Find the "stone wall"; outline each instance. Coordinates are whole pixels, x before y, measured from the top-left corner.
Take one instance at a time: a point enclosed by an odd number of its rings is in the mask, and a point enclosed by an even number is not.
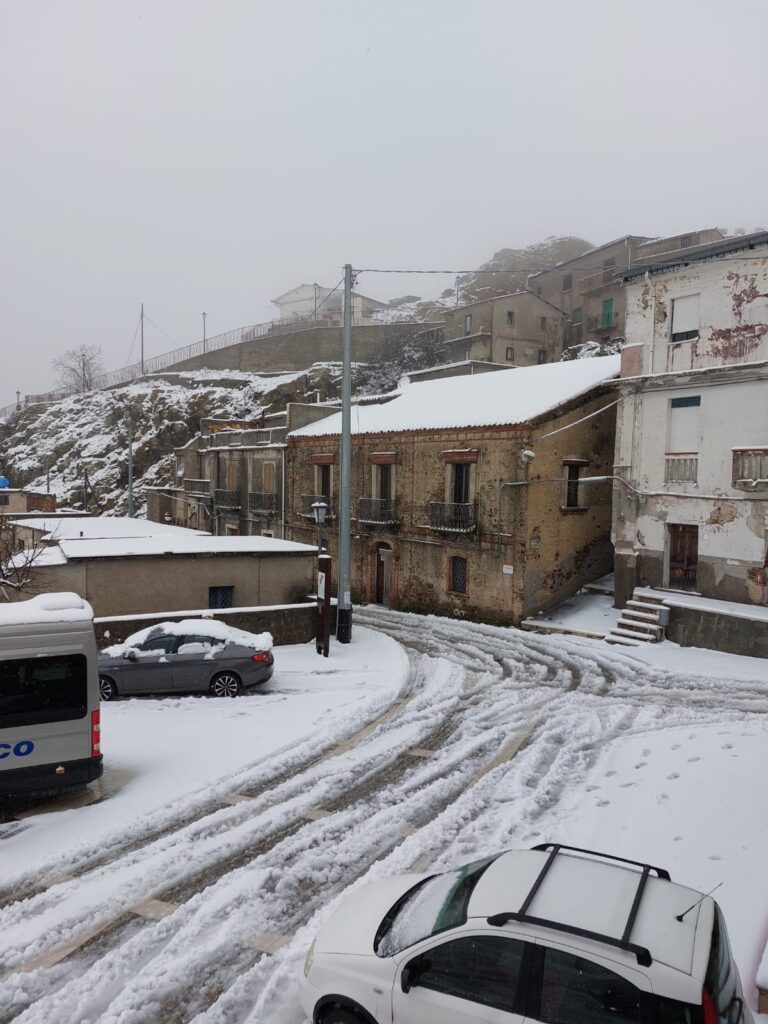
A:
[[[668,639],[683,646],[691,646],[768,659],[768,621],[731,616],[698,609],[670,606],[670,623],[666,634]],[[765,668],[768,674],[768,662]]]
[[[270,632],[276,645],[306,643],[314,638],[316,630],[316,603],[305,603],[281,608],[240,608],[209,610],[187,613],[184,617],[200,617],[213,618],[233,627],[253,633]],[[123,642],[129,635],[162,622],[177,620],[182,617],[177,612],[164,612],[149,616],[124,618],[118,617],[95,618],[97,642],[99,648],[109,645]]]

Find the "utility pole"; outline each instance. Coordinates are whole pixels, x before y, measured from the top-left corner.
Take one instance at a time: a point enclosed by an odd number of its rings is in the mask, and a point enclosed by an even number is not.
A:
[[[84,469],[83,492],[83,498],[84,510],[87,514],[88,510],[88,486],[89,488],[87,465]]]
[[[134,510],[133,495],[133,424],[129,411],[126,418],[126,422],[128,433],[128,517],[132,518]]]
[[[48,459],[46,459],[46,493],[50,495],[50,464]]]
[[[352,290],[352,265],[346,264],[344,268],[343,342],[342,347],[342,425],[340,459],[339,544],[338,582],[337,599],[337,641],[348,644],[351,640],[352,616],[350,587],[351,504],[351,346]]]
[[[206,353],[206,320],[207,314],[204,310],[202,313],[203,329],[203,352]]]
[[[144,376],[144,305],[142,301],[141,306],[140,326],[141,324],[141,354],[140,358],[141,368],[141,375]]]

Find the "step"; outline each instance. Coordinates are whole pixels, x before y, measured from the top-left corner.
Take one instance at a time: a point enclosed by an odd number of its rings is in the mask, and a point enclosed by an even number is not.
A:
[[[612,634],[608,634],[605,639],[607,643],[629,647],[641,647],[645,644],[641,641],[634,639],[627,638]]]
[[[644,601],[640,601],[633,599],[627,600],[627,607],[654,613],[658,614],[660,608],[665,606],[662,604],[655,604]]]
[[[633,608],[628,607],[622,610],[622,615],[628,617],[657,624],[659,623],[659,619],[658,614],[637,610]]]
[[[594,583],[586,584],[583,588],[586,592],[608,596],[614,596],[614,590],[612,586],[596,582]]]
[[[625,618],[623,614],[618,620],[615,626],[622,626],[629,630],[637,630],[638,633],[649,633],[656,634],[661,626],[655,626],[651,623],[636,623],[630,618]]]
[[[640,643],[651,643],[651,638],[625,629],[618,626],[612,630],[609,636],[616,636],[627,637],[639,642]]]

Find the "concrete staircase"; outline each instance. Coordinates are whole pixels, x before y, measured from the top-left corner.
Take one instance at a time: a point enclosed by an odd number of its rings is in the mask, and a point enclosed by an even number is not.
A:
[[[650,596],[645,589],[642,596],[633,595],[622,612],[617,624],[605,637],[607,643],[629,647],[638,647],[650,643],[660,642],[663,638],[663,628],[660,622],[660,610],[664,604],[663,599]]]

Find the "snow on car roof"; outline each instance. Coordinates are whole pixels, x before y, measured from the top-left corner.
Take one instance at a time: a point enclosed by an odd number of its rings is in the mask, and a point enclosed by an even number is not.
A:
[[[617,376],[620,369],[620,355],[502,370],[491,373],[426,381],[404,389],[398,397],[384,405],[356,406],[352,412],[352,434],[363,434],[486,426],[513,425],[530,421],[585,393]],[[292,431],[289,436],[324,436],[341,434],[341,413],[335,414]]]
[[[639,870],[615,863],[561,853],[556,858],[527,911],[531,916],[617,938],[622,936],[641,877]],[[675,917],[700,900],[701,894],[687,887],[649,875],[630,937],[631,943],[647,948],[654,960],[687,974],[692,972],[694,945],[701,905],[692,911],[680,922]],[[500,856],[479,879],[469,903],[468,916],[485,918],[506,911],[519,911],[549,856],[546,851],[509,851]],[[553,940],[557,931],[548,930]],[[520,927],[512,920],[511,927]]]
[[[254,634],[213,619],[185,619],[178,621],[166,621],[145,628],[127,637],[124,643],[111,646],[101,652],[110,656],[119,656],[128,648],[142,643],[151,636],[162,634],[180,636],[205,636],[220,640],[226,644],[237,644],[254,650],[265,651],[272,650],[273,638],[269,632]]]
[[[39,595],[29,600],[0,604],[0,626],[32,624],[55,622],[91,622],[93,618],[93,611],[90,604],[72,592],[62,592]]]

